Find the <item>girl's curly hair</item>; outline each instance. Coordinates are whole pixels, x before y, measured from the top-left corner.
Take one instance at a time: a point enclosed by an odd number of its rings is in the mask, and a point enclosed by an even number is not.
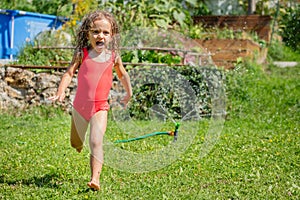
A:
[[[83,52],[82,49],[89,46],[88,33],[89,31],[92,27],[94,21],[104,19],[110,22],[112,30],[112,40],[110,43],[110,48],[113,50],[118,50],[119,36],[119,27],[117,23],[117,22],[112,14],[108,12],[99,10],[98,10],[91,12],[84,17],[80,26],[77,32],[77,34],[75,42],[75,48],[74,57],[80,58],[80,60],[83,56]]]

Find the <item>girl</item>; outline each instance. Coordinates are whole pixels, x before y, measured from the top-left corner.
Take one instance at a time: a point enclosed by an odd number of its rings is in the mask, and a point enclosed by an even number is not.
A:
[[[102,11],[95,11],[85,16],[79,29],[76,41],[76,45],[72,61],[70,65],[63,76],[55,96],[48,98],[53,101],[57,100],[62,101],[65,97],[65,90],[71,82],[73,76],[78,68],[78,85],[73,105],[71,128],[71,146],[75,148],[77,152],[81,152],[84,143],[86,131],[89,123],[90,125],[90,137],[89,142],[91,153],[90,158],[91,178],[87,185],[92,189],[99,190],[100,186],[99,180],[103,162],[103,137],[106,131],[107,119],[107,113],[109,109],[108,97],[112,84],[112,70],[114,68],[119,78],[127,93],[122,102],[126,106],[132,94],[130,79],[122,63],[120,56],[116,53],[117,47],[117,38],[119,31],[116,21],[110,13]]]

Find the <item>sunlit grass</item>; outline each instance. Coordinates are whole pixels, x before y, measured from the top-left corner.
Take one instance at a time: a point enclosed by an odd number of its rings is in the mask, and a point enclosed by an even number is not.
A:
[[[87,189],[86,183],[89,179],[89,151],[87,146],[79,155],[69,144],[70,116],[57,109],[47,107],[37,108],[24,112],[12,111],[8,113],[1,113],[0,136],[0,198],[7,199],[298,199],[300,194],[300,157],[300,129],[299,125],[300,117],[300,98],[299,67],[282,69],[273,67],[267,68],[264,72],[254,66],[248,65],[244,70],[233,72],[227,75],[227,116],[222,133],[213,149],[204,158],[200,157],[206,132],[209,128],[209,120],[198,121],[199,128],[193,137],[187,139],[192,142],[185,151],[178,156],[175,160],[156,170],[145,173],[132,173],[116,168],[122,164],[116,162],[114,166],[108,165],[111,159],[106,157],[108,163],[104,166],[101,178],[101,189],[98,193]],[[139,129],[130,126],[131,134],[125,133],[121,128],[127,124],[117,124],[113,121],[109,121],[105,144],[110,145],[123,150],[147,154],[158,149],[163,149],[171,145],[173,138],[169,136],[157,136],[130,143],[118,144],[111,144],[118,139],[125,139],[149,133],[148,132],[173,129],[173,124],[137,122]],[[179,140],[189,135],[188,128],[195,128],[194,124],[181,122]],[[163,157],[152,157],[150,161],[164,162]],[[108,155],[112,157],[115,155],[110,153]]]

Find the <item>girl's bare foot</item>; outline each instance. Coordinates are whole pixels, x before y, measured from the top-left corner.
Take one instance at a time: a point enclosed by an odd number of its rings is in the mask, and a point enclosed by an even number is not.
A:
[[[96,158],[92,155],[90,157],[91,176],[90,181],[87,185],[91,188],[95,190],[100,190],[100,182],[99,184],[101,170],[102,168],[102,163]]]
[[[84,146],[79,146],[81,147],[77,147],[76,150],[79,154],[82,150],[84,148],[82,147]]]
[[[90,183],[89,181],[87,185],[92,189],[97,191],[100,190],[100,184],[93,180],[90,181]]]

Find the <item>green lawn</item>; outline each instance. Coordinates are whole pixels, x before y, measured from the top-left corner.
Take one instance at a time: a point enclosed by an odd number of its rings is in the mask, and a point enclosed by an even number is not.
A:
[[[110,165],[105,165],[101,177],[101,189],[98,193],[87,189],[86,183],[89,179],[89,153],[87,148],[80,154],[70,147],[69,140],[70,116],[55,108],[37,108],[29,110],[20,114],[16,112],[0,114],[0,199],[172,199],[299,199],[300,193],[300,85],[299,77],[300,73],[300,66],[282,69],[273,67],[269,67],[261,71],[258,66],[247,66],[227,74],[227,116],[221,136],[212,150],[204,157],[200,157],[204,137],[209,125],[209,120],[204,120],[196,124],[203,128],[195,136],[186,151],[182,153],[172,162],[157,170],[141,173],[132,173],[127,170],[120,170]],[[135,151],[141,154],[170,145],[171,137],[165,136],[160,136],[126,144],[115,144],[119,149]],[[110,122],[106,135],[109,142],[121,136],[116,133],[118,128],[114,122]],[[160,158],[154,156],[150,162],[156,159],[158,163],[163,162]],[[186,126],[182,134],[189,130]]]

